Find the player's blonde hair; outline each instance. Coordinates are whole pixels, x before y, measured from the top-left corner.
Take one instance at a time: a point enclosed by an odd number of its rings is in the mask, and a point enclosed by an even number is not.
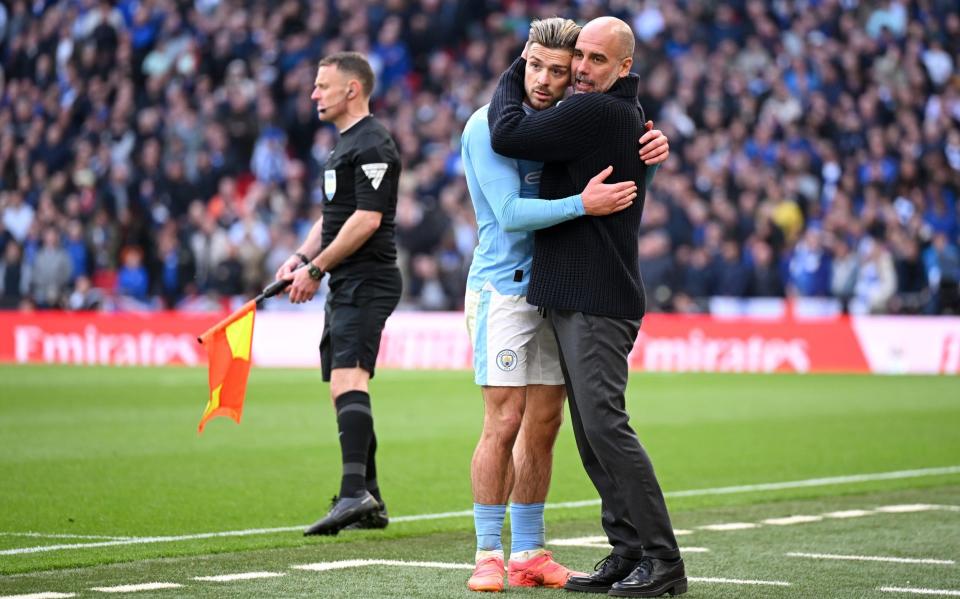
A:
[[[532,22],[529,32],[529,41],[551,49],[574,50],[581,27],[571,20],[558,17],[543,19],[537,19]]]

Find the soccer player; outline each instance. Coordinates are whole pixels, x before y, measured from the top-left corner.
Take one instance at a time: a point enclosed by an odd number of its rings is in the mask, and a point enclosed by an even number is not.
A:
[[[377,485],[375,461],[376,443],[368,384],[373,375],[384,323],[400,301],[402,282],[397,266],[394,227],[400,167],[399,153],[388,131],[370,114],[369,99],[374,87],[374,74],[367,60],[356,52],[339,52],[320,60],[312,96],[320,119],[336,125],[341,136],[325,164],[323,218],[315,223],[297,252],[280,267],[275,277],[292,281],[287,290],[293,304],[312,300],[325,274],[330,273],[324,328],[320,345],[323,380],[328,382],[336,412],[342,456],[342,478],[339,492],[326,516],[307,528],[304,535],[334,535],[346,527],[384,528],[388,522],[386,508]]]
[[[507,159],[491,149],[486,105],[470,117],[463,134],[462,153],[467,182],[477,215],[479,238],[467,283],[466,311],[468,328],[474,349],[475,380],[482,388],[485,410],[483,431],[474,455],[471,472],[477,540],[476,569],[467,586],[474,591],[501,591],[504,586],[504,557],[500,539],[507,499],[511,498],[512,543],[508,579],[511,586],[563,586],[571,572],[545,551],[543,509],[551,474],[553,445],[561,422],[564,395],[563,380],[556,343],[542,316],[525,301],[533,247],[532,231],[585,215],[602,216],[628,208],[637,193],[634,181],[611,185],[601,183],[612,171],[608,168],[592,178],[582,193],[556,201],[536,200],[541,163]],[[561,99],[570,81],[570,63],[579,27],[570,20],[557,18],[534,22],[531,28],[531,57],[525,78],[525,111],[545,110]],[[667,139],[652,131],[639,140],[644,144],[641,157],[652,163],[664,160],[668,152]]]
[[[567,386],[572,424],[582,461],[602,500],[602,524],[614,551],[590,575],[572,576],[564,586],[570,591],[607,592],[612,596],[645,597],[685,593],[688,581],[662,493],[649,458],[630,425],[624,397],[628,373],[627,355],[633,349],[645,309],[644,292],[638,265],[637,235],[642,217],[646,168],[629,155],[645,125],[637,107],[638,77],[631,73],[635,39],[627,23],[611,17],[602,17],[585,24],[577,40],[572,65],[576,94],[553,109],[530,114],[523,107],[527,68],[534,58],[533,51],[514,62],[501,78],[488,112],[494,151],[519,159],[545,161],[539,189],[544,198],[563,198],[584,185],[598,166],[612,164],[618,180],[636,181],[641,192],[632,207],[603,218],[575,219],[536,233],[528,301],[544,309],[557,340]]]

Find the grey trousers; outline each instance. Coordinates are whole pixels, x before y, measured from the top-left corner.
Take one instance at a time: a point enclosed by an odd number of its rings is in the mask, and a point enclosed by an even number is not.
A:
[[[602,502],[602,524],[615,554],[630,559],[638,559],[643,556],[668,559],[680,556],[663,495],[650,460],[630,425],[624,397],[628,373],[627,356],[632,349],[639,331],[640,321],[610,318],[577,312],[550,309],[546,314],[556,335],[567,390],[573,429],[584,468],[600,495]]]

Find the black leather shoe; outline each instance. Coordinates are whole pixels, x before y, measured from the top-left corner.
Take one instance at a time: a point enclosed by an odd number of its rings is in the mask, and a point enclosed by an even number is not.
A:
[[[634,570],[638,562],[614,554],[610,554],[595,565],[595,572],[589,575],[581,576],[570,576],[563,588],[572,591],[599,593],[607,593],[611,588],[613,584],[627,577]]]
[[[335,535],[343,528],[359,520],[365,516],[380,509],[377,500],[365,489],[362,494],[357,497],[334,497],[331,508],[327,515],[313,524],[304,531],[304,536],[317,535]]]
[[[369,513],[350,525],[344,527],[344,530],[379,529],[385,529],[389,523],[388,513],[385,504],[379,501],[377,510]]]
[[[630,575],[624,579],[613,584],[607,595],[618,597],[657,597],[668,594],[677,595],[684,594],[687,590],[687,580],[682,559],[668,560],[644,557]]]

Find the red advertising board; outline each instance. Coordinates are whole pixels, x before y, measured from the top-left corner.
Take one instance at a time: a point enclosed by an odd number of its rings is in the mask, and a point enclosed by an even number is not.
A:
[[[878,317],[799,319],[784,317],[765,319],[726,319],[704,316],[653,315],[646,317],[629,363],[632,370],[659,372],[818,372],[960,374],[960,318]],[[121,314],[41,312],[35,313],[0,312],[0,362],[123,365],[204,365],[207,357],[195,337],[224,315],[172,313]],[[383,368],[420,369],[471,369],[472,353],[462,313],[398,312],[386,322],[378,363]],[[316,367],[319,362],[317,349],[323,325],[323,312],[278,313],[266,311],[257,315],[253,346],[253,362],[260,366],[289,366]]]

